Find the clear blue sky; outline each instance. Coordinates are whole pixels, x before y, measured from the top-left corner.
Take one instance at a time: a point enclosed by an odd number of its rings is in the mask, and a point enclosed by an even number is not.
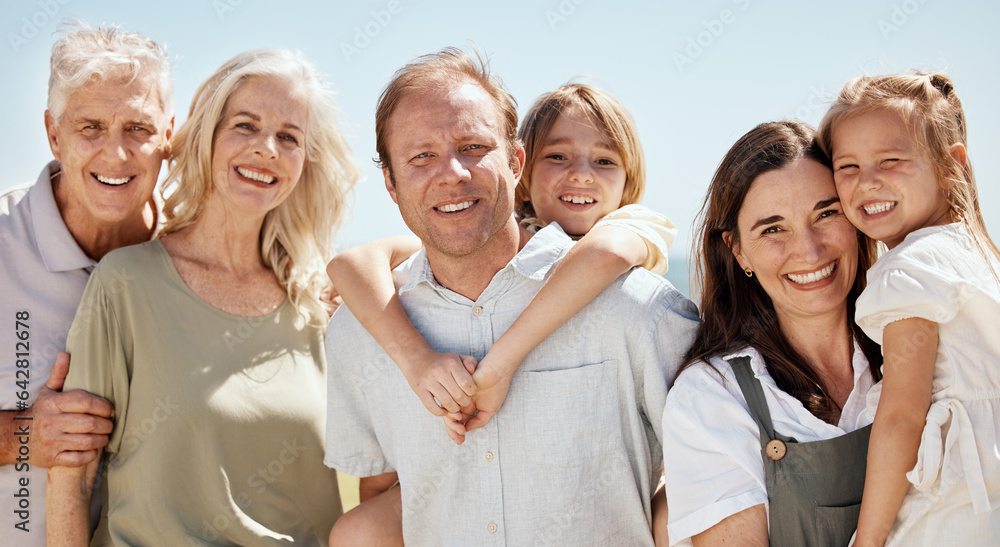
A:
[[[356,190],[354,212],[337,242],[348,246],[407,231],[370,160],[374,155],[373,113],[379,92],[395,70],[414,57],[447,46],[473,43],[493,57],[492,65],[525,110],[538,95],[575,78],[596,83],[613,92],[635,115],[647,156],[649,181],[644,204],[670,215],[682,232],[671,253],[683,258],[689,249],[691,226],[714,170],[733,141],[759,122],[796,117],[815,126],[844,81],[863,73],[903,72],[913,68],[949,71],[963,97],[969,122],[970,154],[976,168],[987,223],[994,238],[1000,237],[1000,192],[996,184],[1000,169],[1000,102],[996,97],[1000,87],[1000,3],[984,1],[945,2],[938,0],[811,2],[747,0],[717,0],[700,2],[604,0],[522,0],[465,4],[427,0],[351,1],[180,0],[152,3],[130,1],[24,0],[2,3],[0,58],[0,103],[7,129],[0,137],[9,171],[0,184],[0,190],[34,180],[50,156],[43,128],[49,53],[60,20],[74,16],[91,23],[114,22],[166,44],[174,69],[177,123],[184,121],[193,90],[224,61],[241,50],[264,47],[297,48],[315,63],[336,89],[367,178]]]

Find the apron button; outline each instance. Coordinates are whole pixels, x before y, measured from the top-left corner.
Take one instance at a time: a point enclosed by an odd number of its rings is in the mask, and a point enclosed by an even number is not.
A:
[[[787,450],[785,445],[782,441],[775,439],[767,443],[765,447],[765,452],[768,458],[774,461],[781,460],[785,455]]]

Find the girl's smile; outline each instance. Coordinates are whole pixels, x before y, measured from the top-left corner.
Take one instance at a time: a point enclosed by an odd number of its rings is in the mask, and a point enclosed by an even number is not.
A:
[[[872,238],[882,241],[890,248],[895,247],[912,231],[925,227],[950,223],[953,219],[929,154],[911,138],[911,129],[896,115],[883,109],[845,119],[836,125],[832,140],[834,174],[838,192],[844,204],[845,212],[852,223]]]

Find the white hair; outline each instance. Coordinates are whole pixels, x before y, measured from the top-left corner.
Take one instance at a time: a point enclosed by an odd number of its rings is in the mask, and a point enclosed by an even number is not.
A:
[[[50,114],[58,121],[63,113],[69,95],[93,81],[116,81],[131,82],[138,78],[149,76],[156,80],[159,100],[163,111],[169,118],[173,113],[173,86],[168,58],[163,48],[154,41],[133,32],[120,32],[118,25],[102,25],[96,29],[82,22],[70,23],[64,37],[53,46],[51,61],[47,107]]]

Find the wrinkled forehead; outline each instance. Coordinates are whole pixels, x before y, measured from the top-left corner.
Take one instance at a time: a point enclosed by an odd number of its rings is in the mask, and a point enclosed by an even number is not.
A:
[[[452,121],[458,124],[483,124],[499,130],[501,123],[501,112],[492,97],[478,84],[470,80],[447,79],[418,90],[414,90],[403,97],[389,118],[390,136],[394,129],[406,129],[396,127],[395,121],[399,120],[411,113],[413,108],[418,108],[425,112],[450,113],[452,118],[438,121]]]
[[[89,110],[95,109],[110,110],[122,112],[142,112],[146,117],[167,117],[158,84],[158,80],[153,74],[138,74],[135,78],[110,76],[106,78],[93,77],[85,84],[68,92],[66,103],[69,108]]]
[[[467,136],[488,136],[499,143],[504,142],[503,119],[498,107],[487,92],[474,82],[452,82],[443,83],[408,94],[400,100],[387,122],[387,140],[398,145],[415,142],[447,138],[461,138]]]

